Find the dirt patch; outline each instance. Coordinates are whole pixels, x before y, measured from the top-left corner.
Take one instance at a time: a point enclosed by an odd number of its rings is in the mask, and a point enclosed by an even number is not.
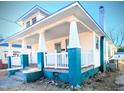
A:
[[[6,69],[0,69],[0,80],[7,78],[8,74]]]
[[[1,91],[3,90],[10,91],[14,90],[12,91],[27,91],[25,90],[30,91],[68,91],[73,90],[72,86],[67,83],[65,83],[61,81],[56,81],[56,82],[50,79],[41,78],[41,79],[34,82],[28,83],[24,83],[16,81],[14,81],[9,80],[7,77],[7,71],[0,71],[0,81],[1,79],[0,83],[2,82],[5,84],[1,84],[3,85],[0,84],[0,89]],[[112,91],[117,90],[117,85],[115,83],[115,79],[118,74],[118,72],[114,71],[116,72],[107,72],[103,74],[102,80],[98,80],[98,75],[96,75],[84,82],[84,83],[79,90],[82,91],[86,91],[90,90],[94,91],[98,90],[96,91]],[[9,85],[7,85],[9,83],[11,84],[13,82],[13,85],[15,82],[15,86],[14,84],[13,87],[8,87],[12,85]],[[7,82],[4,81],[8,80]],[[6,83],[8,83],[6,85],[5,82]],[[5,86],[7,87],[2,87]]]
[[[3,91],[12,90],[16,87],[17,87],[23,83],[21,82],[10,79],[8,79],[8,75],[7,70],[0,70],[0,91]]]
[[[119,74],[116,79],[116,81],[115,81],[118,87],[118,89],[116,90],[123,91],[124,91],[124,61],[120,61],[119,64]]]
[[[104,73],[104,74],[102,78],[102,80],[98,80],[96,76],[97,76],[97,75],[91,78],[86,81],[85,82],[83,86],[82,85],[82,90],[88,91],[86,90],[93,91],[113,91],[117,90],[117,85],[115,83],[116,76],[118,75],[118,71],[114,71],[112,72],[108,72]]]

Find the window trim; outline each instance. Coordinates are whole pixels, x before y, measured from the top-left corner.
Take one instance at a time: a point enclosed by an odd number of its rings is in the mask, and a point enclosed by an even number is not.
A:
[[[99,49],[99,45],[100,41],[99,43],[99,37],[97,36],[95,36],[95,47],[98,51]]]
[[[36,23],[37,22],[37,18],[35,17],[33,17],[32,20],[32,25]],[[35,22],[34,20],[35,18]],[[34,22],[34,23],[33,24],[33,22]]]
[[[26,28],[30,27],[31,26],[30,21],[27,21],[26,24]],[[28,25],[28,23],[29,23],[29,24]]]

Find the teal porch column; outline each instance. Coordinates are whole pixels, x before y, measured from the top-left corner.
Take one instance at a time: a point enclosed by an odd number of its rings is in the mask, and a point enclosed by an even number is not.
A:
[[[11,63],[12,63],[11,60],[11,56],[8,56],[8,69],[11,68],[12,68]],[[12,71],[8,71],[8,77],[10,77],[12,75],[14,74],[10,72]]]
[[[44,32],[39,32],[39,42],[38,46],[37,59],[37,65],[39,69],[43,70],[44,66],[44,57],[45,55],[44,54],[46,53],[46,49],[45,40]]]
[[[12,57],[13,53],[12,48],[12,44],[7,44],[9,45],[8,48],[8,68],[9,69],[12,68]],[[9,70],[8,71],[8,76],[9,78],[12,74]]]
[[[81,83],[80,77],[81,75],[81,49],[79,48],[69,48],[68,51],[69,65],[69,78],[70,84],[74,85],[72,86],[80,85]]]
[[[81,83],[81,48],[78,34],[77,21],[76,23],[77,20],[76,19],[72,19],[70,22],[70,28],[69,39],[68,54],[68,60],[69,64],[68,62],[69,66],[68,64],[69,68],[69,83],[74,86],[80,85]]]
[[[106,56],[105,47],[105,37],[103,36],[101,36],[100,41],[100,60],[101,64],[100,69],[103,73],[104,72],[106,71],[106,65],[105,54]]]
[[[23,69],[29,66],[29,61],[27,49],[27,45],[26,38],[23,38],[22,41],[22,50],[20,58],[21,56],[21,65],[23,68]]]
[[[37,66],[38,68],[43,70],[44,66],[44,53],[42,52],[37,52]]]
[[[28,54],[21,54],[21,64],[23,68],[24,70],[24,68],[29,66],[29,61]]]
[[[11,68],[11,56],[8,56],[8,68]]]
[[[11,58],[13,54],[12,48],[12,44],[7,44],[9,45],[8,48],[8,68],[9,68],[13,67],[11,66],[12,62],[12,58]]]

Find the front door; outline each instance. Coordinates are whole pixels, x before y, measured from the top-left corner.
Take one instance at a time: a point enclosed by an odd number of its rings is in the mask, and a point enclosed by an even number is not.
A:
[[[55,49],[57,53],[61,53],[61,43],[55,43]]]

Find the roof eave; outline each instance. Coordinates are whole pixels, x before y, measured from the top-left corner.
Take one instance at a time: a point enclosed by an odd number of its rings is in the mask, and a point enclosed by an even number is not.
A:
[[[80,9],[81,8],[83,11],[96,26],[103,35],[103,36],[106,36],[109,40],[112,40],[108,36],[102,29],[95,21],[93,18],[87,13],[87,11],[83,8],[83,6],[80,4],[80,2],[76,2],[71,4],[71,5],[69,4],[70,5],[54,13],[55,13],[43,19],[44,19],[37,23],[37,24],[35,24],[36,25],[40,24],[42,22],[50,18],[53,17],[58,14],[58,12],[60,13],[66,10],[65,10],[75,6],[78,5]],[[13,36],[10,37],[4,41],[8,41],[8,39],[12,38]],[[31,28],[35,26],[30,27]],[[23,33],[24,31],[21,31]],[[29,28],[27,29],[28,30]],[[26,30],[25,30],[26,31]],[[18,34],[18,33],[17,33]],[[15,35],[14,35],[15,36]]]
[[[31,13],[37,8],[40,10],[47,16],[51,15],[51,13],[49,12],[37,5],[36,4],[33,8],[26,12],[26,13],[16,20],[17,23],[22,20],[23,20],[23,18],[27,16]]]

